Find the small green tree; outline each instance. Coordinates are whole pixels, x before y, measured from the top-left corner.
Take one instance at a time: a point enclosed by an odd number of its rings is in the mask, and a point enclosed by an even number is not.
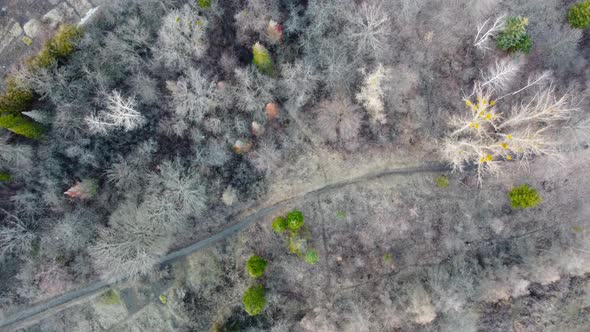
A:
[[[165,305],[165,303],[166,305],[168,300],[167,298],[164,294],[161,294],[159,297],[160,302]]]
[[[75,50],[76,45],[83,35],[82,31],[78,26],[67,24],[63,24],[59,29],[49,40],[47,40],[40,52],[29,60],[29,69],[34,70],[41,68],[47,68],[60,59],[71,55]]]
[[[10,181],[11,177],[9,173],[4,171],[0,171],[0,182],[5,182]]]
[[[575,28],[584,29],[590,26],[590,0],[585,0],[587,1],[582,1],[571,6],[568,11],[568,20],[571,26]]]
[[[33,99],[33,92],[29,89],[20,86],[16,81],[12,80],[7,80],[6,84],[6,88],[4,92],[0,97],[0,113],[4,114],[8,113],[15,114],[25,111],[30,104],[32,103]]]
[[[532,41],[526,31],[526,28],[528,24],[528,18],[519,16],[515,17],[511,17],[507,19],[505,27],[503,31],[499,33],[497,40],[496,40],[498,48],[511,53],[518,52],[528,53],[532,47]]]
[[[313,250],[308,250],[305,256],[305,262],[311,265],[313,265],[317,263],[319,259],[319,257],[317,251]]]
[[[267,265],[267,261],[262,258],[256,255],[252,255],[248,260],[246,266],[247,270],[249,274],[252,278],[257,278],[261,276],[264,272]]]
[[[274,71],[274,66],[268,50],[261,44],[258,42],[253,45],[252,49],[253,55],[253,62],[260,72],[266,75],[273,75]]]
[[[535,189],[526,184],[522,185],[514,188],[508,193],[511,203],[512,208],[518,209],[520,208],[524,209],[534,207],[542,202],[542,198],[540,197]]]
[[[7,114],[0,116],[0,127],[7,129],[12,132],[19,135],[34,139],[40,139],[45,129],[39,124],[33,121],[24,115],[19,115]]]
[[[298,210],[292,210],[292,211],[288,213],[286,218],[287,220],[287,225],[288,229],[294,232],[298,231],[304,224],[304,216],[302,212]]]
[[[449,181],[447,176],[441,175],[442,176],[438,176],[435,180],[436,186],[439,188],[445,188],[449,186]]]
[[[259,314],[264,308],[266,304],[265,293],[264,288],[260,285],[253,285],[247,289],[243,296],[242,301],[246,312],[251,316]]]
[[[272,227],[274,231],[278,234],[280,234],[287,230],[288,226],[287,221],[284,217],[280,216],[277,216],[274,220],[272,224]]]
[[[211,0],[198,0],[199,7],[203,9],[207,9],[211,7]]]

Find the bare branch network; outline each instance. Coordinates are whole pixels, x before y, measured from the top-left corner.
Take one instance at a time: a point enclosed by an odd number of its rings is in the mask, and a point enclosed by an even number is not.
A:
[[[493,23],[488,19],[478,25],[477,29],[477,33],[474,40],[474,44],[473,44],[476,48],[484,51],[489,49],[489,40],[497,35],[504,27],[505,23],[506,15],[500,15]]]
[[[486,174],[498,175],[506,165],[516,161],[519,167],[526,167],[531,158],[542,155],[558,156],[561,142],[559,135],[559,129],[570,120],[573,113],[580,110],[572,104],[572,96],[568,93],[558,96],[547,72],[529,78],[525,86],[515,91],[505,92],[516,77],[520,66],[518,60],[502,60],[497,62],[482,74],[482,80],[474,83],[473,92],[464,98],[465,110],[462,114],[449,118],[449,125],[453,130],[444,141],[442,149],[444,157],[458,170],[463,170],[467,165],[476,164],[478,179],[480,183]],[[500,101],[509,96],[514,96],[537,85],[539,89],[528,99],[511,106],[500,106]]]
[[[114,90],[111,94],[107,96],[106,110],[98,113],[87,116],[85,120],[91,132],[98,134],[105,134],[114,129],[120,128],[126,131],[130,131],[139,127],[145,123],[145,119],[141,113],[136,110],[137,106],[134,97],[124,98],[118,91]]]

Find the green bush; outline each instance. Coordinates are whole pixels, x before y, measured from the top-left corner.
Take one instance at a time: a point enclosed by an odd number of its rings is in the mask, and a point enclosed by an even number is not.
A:
[[[0,113],[4,114],[8,113],[12,113],[14,114],[22,112],[26,110],[33,100],[33,92],[29,89],[19,86],[15,80],[7,80],[6,85],[6,89],[2,95],[0,95]]]
[[[497,40],[496,40],[498,48],[511,53],[518,52],[529,53],[532,46],[532,42],[529,35],[526,32],[526,28],[528,24],[528,18],[519,16],[517,17],[511,17],[507,19],[505,27],[503,31],[499,33]]]
[[[439,188],[445,188],[449,186],[449,181],[447,176],[441,175],[442,176],[438,176],[435,180],[436,186]]]
[[[253,57],[253,62],[260,72],[266,75],[273,75],[274,71],[274,66],[268,50],[261,44],[258,42],[252,47]]]
[[[40,139],[45,129],[39,124],[33,121],[27,117],[22,115],[17,115],[9,114],[0,116],[0,127],[5,128],[14,133],[23,136],[34,139]]]
[[[257,278],[261,276],[264,272],[267,265],[267,261],[262,258],[256,255],[252,255],[248,260],[246,266],[247,270],[249,274],[252,278]]]
[[[386,263],[390,263],[392,261],[393,257],[391,253],[385,253],[383,256],[383,261]]]
[[[11,177],[9,173],[4,171],[0,171],[0,182],[5,182],[10,181]]]
[[[284,232],[288,227],[287,221],[284,217],[280,216],[277,216],[274,220],[272,224],[272,227],[274,231],[278,234],[280,234]]]
[[[309,250],[306,254],[304,260],[305,258],[305,262],[311,265],[313,265],[317,263],[319,259],[319,257],[317,251],[313,250]]]
[[[287,225],[288,229],[294,232],[299,230],[304,224],[304,216],[302,212],[298,210],[292,210],[292,211],[288,213],[286,218],[287,222]]]
[[[535,189],[526,184],[521,185],[523,186],[514,187],[508,194],[511,202],[511,206],[516,209],[520,208],[524,209],[529,208],[536,206],[542,202],[542,198],[540,197]]]
[[[120,295],[119,294],[116,290],[111,289],[103,293],[100,297],[100,303],[107,305],[116,305],[121,303]]]
[[[160,302],[165,305],[166,303],[167,305],[167,297],[163,294],[162,293],[159,297]]]
[[[77,41],[81,38],[83,34],[81,29],[73,25],[66,24],[61,26],[54,36],[47,41],[39,53],[29,60],[29,69],[34,70],[40,68],[47,68],[60,59],[69,56],[74,52]]]
[[[248,288],[244,294],[242,300],[245,310],[249,315],[253,316],[259,314],[263,310],[265,305],[266,305],[265,292],[264,288],[260,285],[255,285]]]
[[[211,0],[198,0],[199,7],[205,9],[207,9],[211,7]]]
[[[575,4],[570,7],[568,13],[568,20],[571,26],[575,28],[579,28],[582,29],[586,28],[590,26],[590,0],[586,0]]]

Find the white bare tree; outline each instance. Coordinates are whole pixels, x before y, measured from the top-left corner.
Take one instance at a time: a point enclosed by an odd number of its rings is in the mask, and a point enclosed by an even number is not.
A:
[[[136,103],[134,97],[124,98],[118,91],[114,90],[111,94],[107,96],[107,101],[106,110],[98,113],[87,116],[85,120],[91,132],[98,134],[105,134],[114,129],[121,128],[125,131],[130,131],[139,127],[145,123],[145,119],[141,113],[136,110]]]
[[[346,27],[346,36],[357,42],[357,49],[359,53],[369,50],[376,51],[382,49],[385,43],[385,39],[389,34],[389,29],[390,25],[388,24],[389,19],[387,11],[383,7],[381,1],[372,1],[368,4],[365,0],[356,10],[348,11],[346,17],[349,23]]]
[[[522,61],[518,58],[513,60],[511,59],[503,59],[496,61],[495,65],[491,66],[490,67],[487,72],[482,74],[482,78],[483,82],[481,84],[482,88],[490,87],[497,91],[502,91],[506,90],[516,77],[520,68]]]
[[[505,22],[506,15],[501,15],[492,23],[489,19],[479,24],[477,28],[477,33],[475,37],[473,45],[477,48],[485,51],[485,50],[489,49],[488,42],[489,44],[489,40],[497,35],[499,31],[503,29]]]
[[[476,82],[473,94],[474,100],[469,97],[464,101],[467,109],[462,115],[450,118],[449,123],[454,130],[444,141],[442,151],[444,156],[456,169],[461,170],[467,166],[473,164],[477,165],[477,173],[480,184],[485,174],[498,174],[508,161],[516,161],[525,168],[532,157],[542,155],[558,156],[560,151],[561,138],[559,134],[559,129],[566,124],[574,112],[580,110],[573,106],[571,95],[566,93],[560,97],[556,96],[554,87],[550,84],[534,94],[528,102],[515,105],[503,111],[499,110],[493,97],[495,93],[491,87],[484,88],[480,82]],[[530,79],[525,88],[537,84],[538,79]],[[524,90],[520,89],[508,95],[512,95]]]

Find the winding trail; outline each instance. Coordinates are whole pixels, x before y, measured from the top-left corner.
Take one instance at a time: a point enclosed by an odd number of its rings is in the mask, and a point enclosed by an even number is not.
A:
[[[439,163],[435,163],[416,167],[398,168],[368,174],[354,178],[327,184],[317,189],[302,193],[260,209],[244,218],[240,221],[223,229],[217,233],[207,238],[194,243],[186,247],[170,253],[160,259],[159,266],[164,266],[209,246],[240,231],[252,223],[282,208],[300,200],[317,197],[322,194],[336,191],[347,186],[376,180],[390,176],[408,175],[418,173],[448,172],[452,169],[447,165]],[[90,299],[104,289],[112,285],[124,281],[98,281],[83,288],[68,292],[44,302],[34,305],[11,316],[6,317],[0,321],[0,330],[7,331],[21,328],[25,325],[30,325],[44,318],[55,314],[67,308]]]

